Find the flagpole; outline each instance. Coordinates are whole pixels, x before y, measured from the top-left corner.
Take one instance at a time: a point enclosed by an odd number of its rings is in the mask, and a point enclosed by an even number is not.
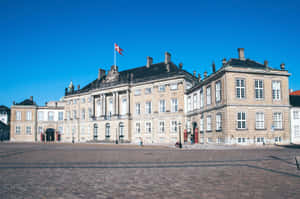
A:
[[[116,55],[115,42],[114,45],[114,65],[116,68]]]

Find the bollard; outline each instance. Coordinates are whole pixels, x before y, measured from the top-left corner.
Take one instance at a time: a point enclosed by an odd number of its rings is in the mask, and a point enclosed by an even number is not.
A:
[[[300,170],[300,165],[299,164],[300,162],[299,161],[300,157],[299,156],[295,156],[296,165],[298,170]]]

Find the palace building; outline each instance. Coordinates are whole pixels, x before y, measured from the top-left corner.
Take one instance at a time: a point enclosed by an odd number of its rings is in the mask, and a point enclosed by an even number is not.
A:
[[[215,64],[212,65],[212,72],[209,76],[205,71],[202,80],[200,75],[192,74],[184,70],[182,64],[176,65],[171,61],[171,55],[166,51],[164,62],[154,63],[152,57],[147,57],[147,65],[127,70],[119,71],[117,66],[112,66],[109,72],[99,68],[97,79],[82,88],[74,86],[72,80],[65,92],[65,96],[59,102],[50,102],[44,107],[37,106],[32,98],[11,106],[11,141],[50,141],[73,142],[127,142],[138,143],[142,141],[146,143],[174,143],[180,140],[185,142],[204,143],[249,144],[284,142],[290,141],[288,78],[290,74],[285,69],[284,64],[278,69],[271,68],[266,60],[263,64],[244,58],[244,49],[239,49],[239,58],[228,60],[224,59],[221,68],[217,70]]]

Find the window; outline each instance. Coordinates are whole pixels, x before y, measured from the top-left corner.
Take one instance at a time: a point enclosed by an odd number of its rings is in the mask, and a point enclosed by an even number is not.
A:
[[[165,131],[165,122],[164,121],[160,121],[159,124],[159,131],[160,133],[164,133]]]
[[[211,120],[211,116],[207,116],[207,122],[206,126],[207,125],[206,129],[208,130],[206,131],[211,131],[212,130],[211,123],[212,125]]]
[[[204,104],[204,99],[203,88],[201,88],[200,91],[200,108],[203,108]]]
[[[245,97],[245,80],[243,79],[236,79],[236,97],[240,99],[244,99]]]
[[[177,121],[171,121],[171,131],[172,133],[176,133],[177,131]]]
[[[194,94],[193,97],[193,107],[194,111],[196,108],[197,110],[198,98],[197,94]]]
[[[21,112],[20,111],[16,111],[16,120],[21,120]]]
[[[255,95],[256,99],[263,99],[264,97],[263,81],[264,80],[255,80]]]
[[[192,109],[192,107],[191,96],[188,96],[187,103],[188,108],[187,106],[188,111],[191,111]]]
[[[75,98],[73,101],[73,104],[77,104],[77,100]]]
[[[161,85],[158,87],[158,91],[161,92],[165,92],[165,85]]]
[[[70,111],[68,111],[66,112],[67,120],[70,120]]]
[[[200,132],[203,132],[204,130],[204,122],[203,115],[201,115],[200,122]]]
[[[151,122],[146,122],[145,129],[146,133],[151,133],[152,129],[151,128]]]
[[[58,120],[62,121],[63,119],[63,112],[58,112]]]
[[[16,129],[15,133],[19,135],[21,133],[21,129],[20,126],[16,126]]]
[[[238,138],[238,143],[245,143],[246,142],[246,138]]]
[[[48,114],[48,119],[49,121],[53,121],[54,119],[54,112],[53,111],[49,111]]]
[[[161,113],[166,111],[165,108],[165,100],[160,100],[160,103],[159,110]]]
[[[246,113],[244,112],[238,112],[237,115],[237,129],[246,129]]]
[[[38,113],[38,121],[43,121],[44,119],[44,112],[40,111]]]
[[[294,136],[296,137],[300,137],[300,125],[294,125]]]
[[[120,122],[119,127],[119,137],[124,137],[124,123],[122,122]]]
[[[85,103],[85,98],[82,98],[81,101],[81,103]]]
[[[178,88],[178,84],[176,83],[174,83],[170,85],[170,90],[177,90]]]
[[[124,115],[127,113],[127,100],[128,99],[124,98],[122,100],[122,110],[121,114]]]
[[[109,100],[108,112],[109,116],[111,116],[113,111],[113,100],[111,97]]]
[[[217,113],[219,114],[216,114],[216,131],[218,131],[222,130],[222,117],[221,113]]]
[[[258,142],[256,143],[264,143],[264,137],[257,137],[256,141]]]
[[[94,140],[97,140],[98,134],[98,126],[95,122],[94,127],[94,135],[93,136]],[[106,123],[106,128],[107,126],[108,125],[108,127],[109,128],[109,125],[108,123],[107,125]],[[105,130],[106,130],[105,133],[107,132],[107,128]],[[109,129],[108,128],[108,131],[109,131]],[[108,134],[109,134],[110,133],[108,133]]]
[[[62,135],[63,133],[63,128],[64,127],[60,126],[58,128],[58,134]]]
[[[136,96],[142,95],[141,94],[141,89],[135,89],[134,94]]]
[[[31,111],[27,111],[26,114],[26,120],[28,120],[28,121],[32,120],[32,112]]]
[[[81,119],[84,120],[85,120],[85,109],[82,109],[81,112]]]
[[[257,112],[256,115],[256,129],[264,129],[264,113],[262,112]]]
[[[151,111],[152,107],[152,103],[150,102],[146,102],[146,107],[145,105],[146,110],[146,114],[151,114],[151,113],[152,109]]]
[[[171,103],[172,107],[171,108],[171,112],[178,112],[178,102],[176,98],[175,98],[171,100]]]
[[[274,112],[273,115],[273,127],[276,129],[282,129],[282,113],[280,112]]]
[[[151,94],[152,93],[152,89],[150,88],[145,88],[145,94]]]
[[[31,126],[27,126],[26,129],[26,134],[31,134]]]
[[[210,86],[206,88],[206,89],[207,103],[205,104],[210,105],[211,103],[211,87]]]
[[[282,140],[280,136],[277,136],[273,139],[275,139],[275,142],[281,142],[281,140]]]
[[[140,123],[138,121],[136,124],[136,134],[140,134],[140,129],[141,131],[140,127]]]
[[[108,123],[106,124],[105,133],[105,137],[108,138],[110,137],[110,124]]]
[[[281,82],[279,81],[272,81],[272,96],[273,100],[280,100],[281,98],[281,90],[280,92],[281,88],[281,84],[280,86]]]
[[[80,134],[83,135],[85,134],[85,128],[82,126],[80,129]]]
[[[41,134],[43,133],[43,127],[39,126],[38,129],[38,133]]]
[[[73,110],[73,119],[77,119],[77,111],[75,110]]]
[[[299,111],[293,111],[293,118],[296,119],[300,119],[300,116]]]
[[[88,113],[90,119],[92,116],[92,108],[88,108]]]
[[[221,100],[221,83],[219,80],[217,83],[216,81],[215,88],[216,97],[215,95],[216,99],[215,97],[216,102],[220,102]]]
[[[139,116],[141,112],[140,109],[140,103],[136,103],[135,108],[137,116],[138,114]]]
[[[88,102],[91,102],[92,101],[92,97],[88,97]]]
[[[96,116],[99,117],[101,116],[101,107],[102,109],[101,105],[101,101],[99,100],[97,100],[96,105]]]

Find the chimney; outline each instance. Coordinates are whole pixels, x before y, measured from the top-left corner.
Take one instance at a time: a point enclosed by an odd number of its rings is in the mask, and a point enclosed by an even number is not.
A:
[[[193,74],[193,76],[196,77],[196,71],[194,69]]]
[[[267,67],[268,65],[268,61],[266,59],[264,62],[264,66]]]
[[[292,93],[293,91],[293,89],[289,89],[289,93]]]
[[[152,65],[153,61],[153,58],[149,56],[147,56],[147,63],[146,67],[148,68]]]
[[[179,68],[181,71],[183,67],[183,63],[179,63]]]
[[[226,59],[225,57],[222,61],[222,62],[223,67],[226,63]]]
[[[45,106],[49,105],[48,104],[48,102],[45,102]]]
[[[97,79],[99,80],[103,77],[105,76],[105,70],[103,69],[99,69],[98,72],[98,78]]]
[[[241,60],[245,60],[244,49],[245,48],[238,48],[239,59]]]
[[[165,64],[168,64],[171,60],[171,54],[169,52],[165,52]]]
[[[14,106],[16,104],[14,100],[13,103]]]
[[[205,70],[204,75],[204,79],[207,78],[207,72]]]
[[[65,94],[66,96],[68,92],[68,88],[65,88]]]
[[[216,69],[214,61],[213,61],[212,66],[212,70],[214,74],[216,71]]]
[[[33,101],[33,96],[30,96],[30,100]]]
[[[285,65],[286,64],[282,63],[280,65],[281,70],[285,70]]]
[[[201,82],[201,76],[199,72],[198,75],[198,81]]]
[[[78,85],[77,88],[77,90],[80,90],[80,85]]]

